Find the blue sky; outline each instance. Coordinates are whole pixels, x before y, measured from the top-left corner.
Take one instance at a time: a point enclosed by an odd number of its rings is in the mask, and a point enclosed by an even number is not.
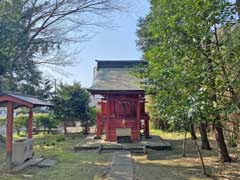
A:
[[[137,38],[136,33],[137,24],[139,17],[145,17],[149,10],[149,4],[148,0],[124,0],[129,2],[130,6],[128,8],[127,12],[117,12],[112,14],[111,21],[112,25],[116,28],[106,28],[98,29],[96,34],[88,41],[75,45],[77,50],[80,51],[77,55],[77,60],[78,62],[74,64],[74,66],[65,67],[64,71],[67,76],[64,76],[59,73],[54,73],[54,77],[59,81],[70,83],[77,81],[81,83],[83,87],[88,87],[91,85],[93,76],[93,69],[96,64],[95,59],[102,60],[136,60],[141,59],[142,53],[136,46],[136,42]]]

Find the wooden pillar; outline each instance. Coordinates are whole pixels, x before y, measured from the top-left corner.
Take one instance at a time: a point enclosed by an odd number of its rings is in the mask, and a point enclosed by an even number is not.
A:
[[[14,113],[13,103],[11,102],[7,102],[7,123],[6,140],[6,148],[7,162],[8,168],[11,169],[12,165],[12,148],[13,132],[13,111]]]
[[[32,125],[33,115],[33,111],[31,107],[29,110],[29,113],[28,126],[28,138],[31,139],[32,139]]]
[[[137,136],[139,141],[140,139],[140,121],[141,115],[140,106],[140,102],[138,98],[137,103],[137,112],[136,112],[137,114],[136,119],[137,123],[137,127],[138,135]]]
[[[106,140],[110,140],[110,102],[109,98],[106,98],[107,102],[106,103],[106,110],[107,118],[106,133]]]

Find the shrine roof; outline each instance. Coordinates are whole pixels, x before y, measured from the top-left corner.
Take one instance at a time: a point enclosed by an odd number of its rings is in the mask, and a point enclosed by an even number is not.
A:
[[[93,82],[91,87],[88,90],[93,93],[104,92],[120,92],[118,91],[125,92],[144,92],[140,85],[141,80],[134,76],[133,72],[136,67],[143,64],[147,63],[144,61],[101,61],[97,60],[97,68],[95,69]]]
[[[25,95],[19,93],[11,92],[5,91],[7,92],[0,92],[0,102],[8,101],[15,102],[19,102],[21,103],[22,101],[24,105],[24,102],[28,104],[31,104],[33,106],[54,106],[48,101],[42,100],[38,98],[33,96]],[[8,98],[9,97],[11,98]]]

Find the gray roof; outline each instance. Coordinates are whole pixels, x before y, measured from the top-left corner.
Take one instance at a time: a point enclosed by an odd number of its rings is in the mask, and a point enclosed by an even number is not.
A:
[[[27,95],[23,95],[19,93],[11,92],[0,92],[0,97],[3,96],[10,96],[18,99],[29,103],[34,105],[35,106],[53,106],[53,104],[52,104],[48,101],[43,100],[39,99],[36,97]]]
[[[98,65],[95,71],[94,78],[92,85],[88,90],[91,92],[108,91],[113,91],[111,92],[118,91],[140,91],[144,92],[140,85],[140,79],[134,76],[133,71],[135,67],[136,66],[141,64],[145,62],[142,61],[97,61]]]

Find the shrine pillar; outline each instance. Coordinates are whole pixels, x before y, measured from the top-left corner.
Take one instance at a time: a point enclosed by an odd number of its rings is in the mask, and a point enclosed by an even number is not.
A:
[[[137,101],[137,108],[136,113],[137,117],[136,115],[137,127],[137,132],[138,132],[137,136],[137,140],[140,140],[140,125],[141,111],[140,112],[141,106],[140,108],[141,105],[139,99]]]
[[[106,116],[107,114],[106,121],[107,121],[106,128],[106,140],[110,140],[110,102],[109,98],[106,98]]]
[[[8,168],[11,169],[12,165],[12,148],[13,132],[13,111],[14,113],[13,103],[11,102],[7,102],[7,122],[6,139],[6,148],[7,162]]]

